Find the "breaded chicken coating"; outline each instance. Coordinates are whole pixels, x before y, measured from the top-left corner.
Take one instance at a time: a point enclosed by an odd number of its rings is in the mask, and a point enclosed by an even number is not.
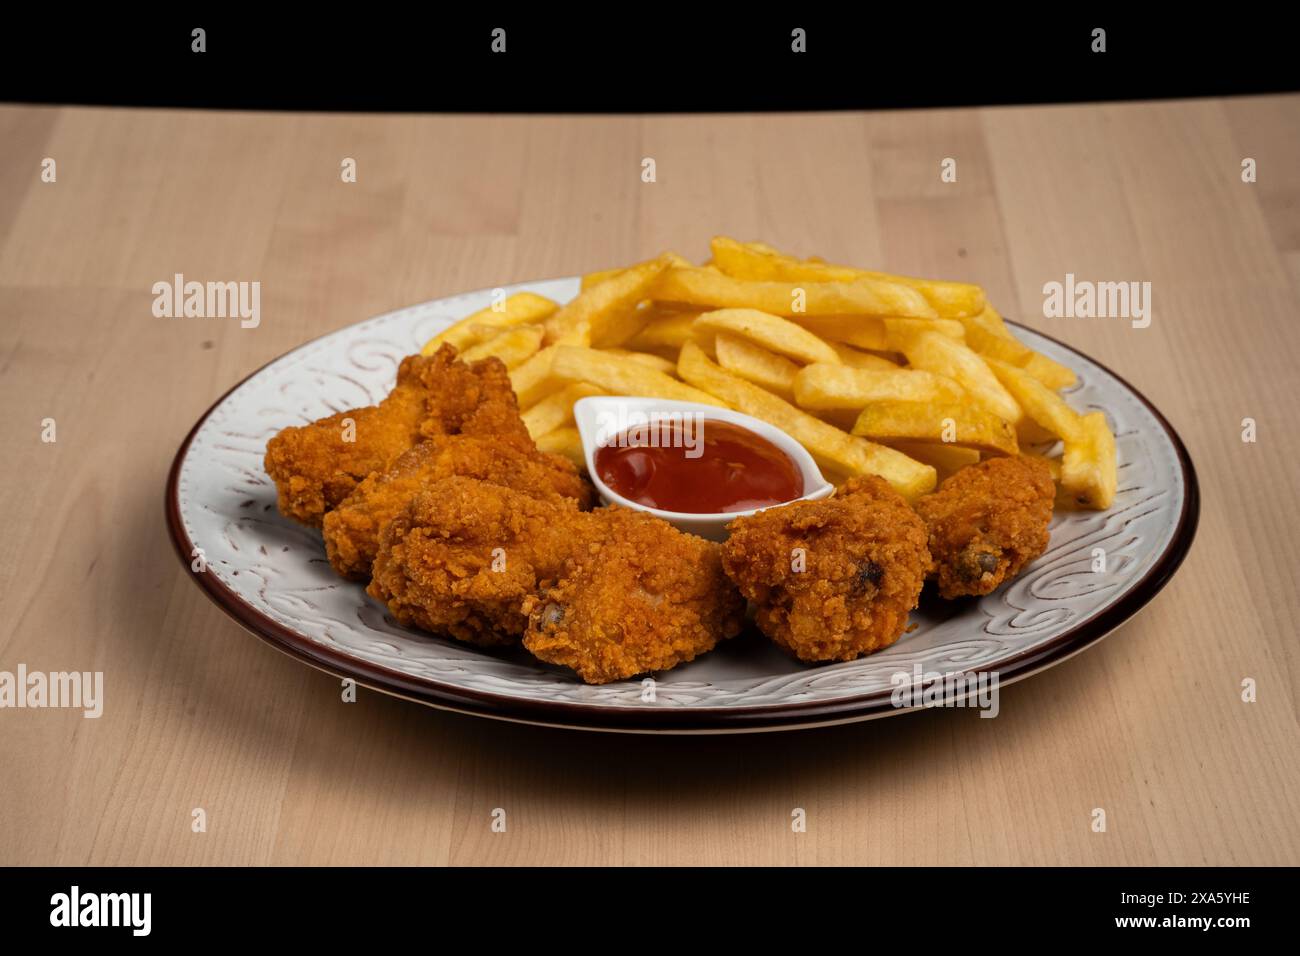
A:
[[[595,501],[594,489],[566,457],[538,451],[529,436],[485,437],[464,434],[427,440],[404,453],[385,471],[369,475],[339,506],[324,516],[323,531],[327,555],[336,572],[347,579],[368,580],[384,526],[406,508],[407,504],[422,487],[452,476],[466,476],[531,494],[554,494],[573,500],[580,509],[589,510]]]
[[[722,552],[724,571],[756,607],[756,622],[765,635],[801,660],[810,662],[851,660],[894,644],[904,632],[909,612],[916,607],[930,561],[925,526],[898,493],[884,479],[869,476],[848,480],[832,497],[771,508],[733,521]]]
[[[397,621],[479,645],[511,644],[523,637],[525,646],[540,659],[570,667],[588,682],[601,683],[674,666],[712,648],[717,641],[738,633],[743,619],[743,601],[721,572],[716,545],[683,533],[656,517],[615,509],[580,512],[572,499],[556,495],[536,496],[471,478],[453,477],[425,486],[382,532],[368,593],[385,603]]]
[[[1047,464],[1035,458],[999,456],[962,469],[943,482],[935,493],[919,498],[914,507],[928,527],[928,543],[933,562],[930,574],[936,578],[940,595],[946,599],[989,594],[1003,582],[1018,575],[1024,567],[1044,552],[1049,542],[1055,489]]]
[[[493,357],[469,364],[458,361],[453,347],[444,346],[432,356],[412,355],[402,359],[393,391],[378,405],[340,412],[304,426],[287,426],[269,441],[264,461],[265,469],[277,485],[279,510],[286,516],[309,526],[320,527],[325,514],[345,499],[369,474],[386,469],[396,458],[422,440],[443,435],[526,435],[505,365]]]
[[[605,509],[590,515],[596,532],[574,550],[556,584],[524,603],[530,617],[523,645],[539,659],[571,668],[588,684],[602,684],[653,671],[667,670],[713,649],[717,642],[740,633],[744,618],[744,600],[722,571],[719,545],[677,530],[657,517],[629,510]]]

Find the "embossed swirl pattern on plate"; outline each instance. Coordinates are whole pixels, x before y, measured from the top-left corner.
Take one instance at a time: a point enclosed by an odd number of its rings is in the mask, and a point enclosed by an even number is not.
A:
[[[181,466],[177,491],[185,533],[205,554],[210,572],[248,606],[315,643],[435,685],[535,700],[605,707],[641,707],[639,681],[592,687],[519,651],[494,654],[395,625],[359,585],[338,580],[328,567],[319,534],[282,518],[275,509],[275,488],[261,465],[266,442],[279,428],[381,399],[391,385],[399,360],[453,320],[489,304],[491,292],[484,290],[403,309],[341,330],[282,357],[233,391],[200,427]],[[658,707],[747,707],[837,700],[890,689],[891,675],[918,667],[926,673],[997,669],[1000,662],[1032,652],[1112,605],[1138,582],[1170,544],[1186,494],[1175,448],[1154,416],[1123,384],[1084,357],[1021,329],[1028,344],[1079,371],[1080,381],[1068,397],[1075,409],[1104,411],[1119,436],[1120,480],[1115,506],[1107,513],[1061,513],[1053,520],[1051,548],[1012,584],[981,600],[956,604],[926,603],[912,616],[917,627],[892,648],[858,661],[811,668],[783,656],[756,634],[745,636],[692,663],[659,676],[656,698]],[[578,291],[576,278],[514,285],[564,302]],[[1094,548],[1106,549],[1107,574],[1092,573]]]

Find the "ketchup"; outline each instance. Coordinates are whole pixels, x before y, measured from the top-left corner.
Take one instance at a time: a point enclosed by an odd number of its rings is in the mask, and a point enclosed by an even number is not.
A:
[[[729,513],[783,503],[801,497],[804,491],[803,476],[793,459],[773,443],[745,428],[726,422],[706,419],[664,421],[623,432],[595,453],[597,475],[607,486],[627,499],[661,510],[698,514]]]

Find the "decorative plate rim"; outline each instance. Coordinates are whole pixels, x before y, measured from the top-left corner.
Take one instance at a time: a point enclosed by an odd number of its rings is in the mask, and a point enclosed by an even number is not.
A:
[[[340,678],[350,678],[374,690],[441,709],[501,720],[568,729],[644,733],[719,733],[808,728],[888,716],[914,710],[893,705],[889,691],[876,690],[832,701],[809,701],[713,708],[689,705],[667,709],[648,707],[643,709],[502,695],[415,677],[325,646],[265,615],[225,585],[214,573],[194,575],[206,596],[246,630],[290,656]],[[1151,414],[1174,449],[1184,487],[1182,506],[1171,539],[1144,575],[1117,600],[1040,645],[1016,653],[998,664],[999,683],[1007,684],[1062,661],[1104,638],[1146,606],[1174,575],[1189,551],[1199,523],[1200,502],[1199,485],[1192,459],[1174,427],[1145,395],[1108,367],[1053,336],[1008,320],[1012,325],[1042,337],[1093,364],[1120,383]],[[266,369],[302,349],[372,319],[366,319],[316,337],[262,364],[220,395],[197,420],[177,450],[168,473],[164,504],[169,536],[183,566],[189,570],[194,546],[186,531],[180,508],[179,478],[187,453],[200,429],[228,397]]]

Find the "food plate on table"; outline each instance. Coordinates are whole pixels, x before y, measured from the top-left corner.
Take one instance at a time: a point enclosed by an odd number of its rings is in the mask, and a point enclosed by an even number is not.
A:
[[[293,656],[342,678],[438,708],[532,724],[625,732],[715,733],[808,728],[895,714],[919,707],[921,686],[938,678],[994,673],[1000,685],[1038,672],[1099,640],[1145,605],[1169,581],[1193,540],[1198,512],[1196,477],[1184,447],[1165,419],[1131,385],[1051,337],[1006,322],[967,284],[928,282],[796,259],[761,244],[714,239],[712,259],[699,267],[671,254],[619,270],[472,292],[396,311],[329,334],[276,359],[219,398],[181,444],[168,481],[166,513],[175,546],[197,583],[242,626]],[[656,447],[630,409],[694,414],[704,436],[693,472]],[[672,438],[690,444],[692,418],[673,420]],[[602,439],[592,415],[614,415]]]

